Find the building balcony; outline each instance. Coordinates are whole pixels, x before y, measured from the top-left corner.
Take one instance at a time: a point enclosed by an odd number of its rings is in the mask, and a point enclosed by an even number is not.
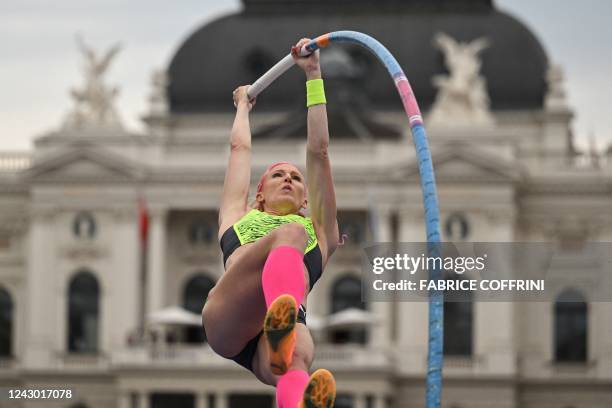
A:
[[[187,368],[210,369],[241,369],[238,365],[232,361],[219,356],[207,345],[197,345],[177,344],[157,347],[149,346],[139,346],[115,351],[111,353],[110,363],[113,368]],[[340,345],[322,344],[316,346],[316,353],[314,365],[340,371],[345,370],[388,370],[392,365],[387,351],[358,345]]]
[[[315,358],[314,365],[337,371],[348,370],[365,370],[369,371],[376,370],[383,371],[392,369],[392,362],[388,350],[383,348],[376,348],[367,345],[349,344],[336,345],[323,343],[316,346],[315,351]]]
[[[2,152],[0,155],[0,173],[14,173],[30,168],[32,159],[30,152]]]
[[[111,360],[113,368],[174,368],[225,369],[240,368],[233,361],[220,357],[206,344],[199,345],[179,344],[172,345],[161,345],[157,346],[151,345],[138,346],[115,351],[111,355]]]
[[[108,355],[103,353],[57,353],[55,361],[55,368],[64,371],[107,371],[110,367],[110,363]]]

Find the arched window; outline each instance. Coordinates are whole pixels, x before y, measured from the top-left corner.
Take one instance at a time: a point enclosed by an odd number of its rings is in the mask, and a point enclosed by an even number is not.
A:
[[[183,302],[184,308],[194,313],[200,314],[209,292],[214,286],[216,282],[204,274],[198,274],[190,279],[185,286],[183,294]],[[185,336],[185,341],[189,343],[200,343],[206,341],[206,335],[203,328],[199,327],[190,327],[186,329]]]
[[[87,271],[81,271],[74,276],[69,284],[68,299],[68,352],[74,352],[93,353],[97,352],[98,348],[99,316],[99,296],[100,292],[98,282],[94,275]]]
[[[361,280],[352,276],[345,276],[337,280],[332,287],[331,300],[331,312],[335,313],[352,308],[366,310],[366,304],[361,299]],[[365,327],[358,327],[350,328],[344,328],[332,329],[330,332],[330,338],[332,342],[337,344],[348,343],[352,343],[365,344],[367,339],[367,333]]]
[[[12,356],[12,345],[13,323],[13,302],[9,292],[2,288],[0,288],[0,357],[8,357]]]
[[[471,356],[473,351],[473,305],[471,292],[467,291],[462,291],[451,293],[445,292],[444,313],[444,354],[450,356]],[[455,275],[451,279],[463,279]]]
[[[83,239],[93,239],[96,234],[96,223],[94,217],[88,212],[80,212],[74,218],[72,227],[74,235],[78,238]]]
[[[583,296],[577,290],[569,289],[561,293],[557,298],[554,305],[554,351],[555,361],[560,362],[586,362],[587,358],[588,322],[588,306]]]

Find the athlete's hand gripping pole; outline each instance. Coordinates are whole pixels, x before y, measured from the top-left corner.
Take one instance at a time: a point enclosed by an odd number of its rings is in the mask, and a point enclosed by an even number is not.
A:
[[[291,54],[289,54],[272,67],[263,75],[249,87],[247,93],[250,100],[254,99],[273,82],[295,64]],[[300,56],[306,56],[318,49],[324,47],[329,43],[326,41],[327,35],[323,35],[312,40],[307,44],[302,47],[298,54]]]

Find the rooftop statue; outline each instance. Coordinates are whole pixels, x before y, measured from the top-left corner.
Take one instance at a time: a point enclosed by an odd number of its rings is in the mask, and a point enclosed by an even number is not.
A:
[[[563,70],[561,66],[557,64],[551,64],[548,69],[546,74],[546,78],[548,89],[545,99],[545,108],[550,111],[564,111],[568,110],[565,86],[565,80]]]
[[[433,85],[439,89],[427,124],[436,125],[485,125],[492,124],[493,120],[490,110],[490,102],[486,88],[486,79],[479,75],[482,63],[477,55],[489,46],[489,41],[485,38],[479,38],[468,43],[457,41],[448,35],[440,32],[434,38],[434,45],[444,53],[445,64],[451,75],[436,75],[433,79]]]
[[[105,82],[104,77],[112,61],[121,48],[119,44],[114,45],[105,54],[99,54],[85,43],[81,37],[77,35],[77,46],[84,59],[84,66],[85,84],[80,88],[71,89],[71,96],[75,102],[75,106],[68,116],[64,124],[65,128],[79,129],[85,127],[115,127],[122,128],[113,103],[119,91],[117,87],[110,87]]]
[[[149,98],[149,113],[152,115],[158,115],[165,116],[168,112],[167,88],[169,84],[169,78],[167,72],[163,70],[155,70],[151,77],[151,92]]]

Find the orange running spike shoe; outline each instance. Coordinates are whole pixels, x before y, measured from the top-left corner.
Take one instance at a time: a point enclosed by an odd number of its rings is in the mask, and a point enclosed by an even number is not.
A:
[[[271,371],[276,375],[281,375],[287,372],[291,363],[296,341],[296,333],[295,328],[298,310],[295,298],[292,295],[286,294],[278,297],[271,304],[266,314],[264,322],[264,333],[267,339],[269,348],[269,359]]]
[[[303,400],[299,404],[298,408],[332,408],[334,405],[336,394],[336,384],[333,376],[327,369],[317,369],[311,376],[304,392]]]

